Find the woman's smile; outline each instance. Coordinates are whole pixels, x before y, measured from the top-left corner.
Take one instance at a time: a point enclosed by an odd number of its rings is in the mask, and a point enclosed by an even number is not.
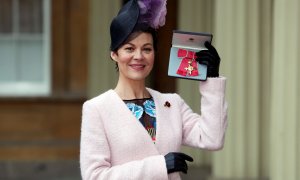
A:
[[[145,69],[146,65],[142,64],[129,64],[129,65],[132,69],[137,71],[141,71]]]

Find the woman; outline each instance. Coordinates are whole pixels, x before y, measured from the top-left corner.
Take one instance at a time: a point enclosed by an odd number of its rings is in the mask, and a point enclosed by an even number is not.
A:
[[[206,43],[208,50],[200,51],[197,56],[197,61],[208,65],[208,81],[200,82],[201,104],[201,116],[193,112],[178,94],[164,94],[149,88],[145,87],[145,80],[153,68],[157,40],[155,29],[164,24],[165,9],[166,1],[144,1],[130,0],[120,11],[111,24],[111,59],[116,62],[119,73],[119,79],[116,87],[84,103],[83,108],[81,138],[80,165],[83,179],[108,179],[157,180],[180,179],[179,172],[187,173],[187,161],[193,161],[192,157],[180,152],[181,145],[185,145],[210,150],[217,150],[223,148],[227,117],[227,107],[224,99],[225,83],[225,78],[218,77],[220,59],[212,44]],[[150,6],[151,13],[157,16],[150,18],[144,8]]]

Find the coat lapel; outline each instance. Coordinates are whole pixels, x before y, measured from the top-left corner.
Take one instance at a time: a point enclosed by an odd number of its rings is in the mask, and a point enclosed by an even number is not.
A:
[[[156,147],[153,142],[150,136],[147,131],[144,127],[135,116],[131,112],[123,101],[114,90],[109,90],[110,96],[108,96],[112,99],[109,99],[110,105],[107,106],[110,107],[106,110],[110,111],[114,111],[116,109],[112,107],[117,107],[119,108],[115,111],[117,112],[112,112],[109,114],[117,114],[118,118],[114,118],[115,120],[120,121],[124,121],[120,123],[123,123],[128,124],[133,128],[130,128],[134,131],[138,131],[138,133],[144,141],[145,144],[147,144],[147,148],[153,148],[158,154]],[[122,118],[119,117],[122,116]]]
[[[167,114],[169,109],[169,108],[164,106],[167,100],[158,92],[149,88],[147,88],[148,92],[150,93],[153,98],[155,104],[156,112],[156,141],[155,145],[157,149],[160,153],[163,153],[163,150],[166,142],[163,141],[169,138],[165,136],[164,133],[164,128],[168,128],[168,126],[166,121],[164,118],[164,114]]]

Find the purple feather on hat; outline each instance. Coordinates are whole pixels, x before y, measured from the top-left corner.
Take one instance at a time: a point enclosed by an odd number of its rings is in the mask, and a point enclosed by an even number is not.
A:
[[[145,23],[149,25],[151,27],[155,29],[157,29],[165,24],[165,18],[167,11],[166,6],[167,0],[139,0],[138,2],[140,10],[139,24],[140,23]]]

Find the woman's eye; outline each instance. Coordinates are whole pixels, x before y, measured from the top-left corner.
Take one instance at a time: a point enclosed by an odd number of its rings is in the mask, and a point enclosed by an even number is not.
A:
[[[144,48],[144,51],[148,52],[148,53],[152,51],[152,48]]]
[[[133,47],[128,47],[124,49],[127,51],[133,51],[134,50]]]

